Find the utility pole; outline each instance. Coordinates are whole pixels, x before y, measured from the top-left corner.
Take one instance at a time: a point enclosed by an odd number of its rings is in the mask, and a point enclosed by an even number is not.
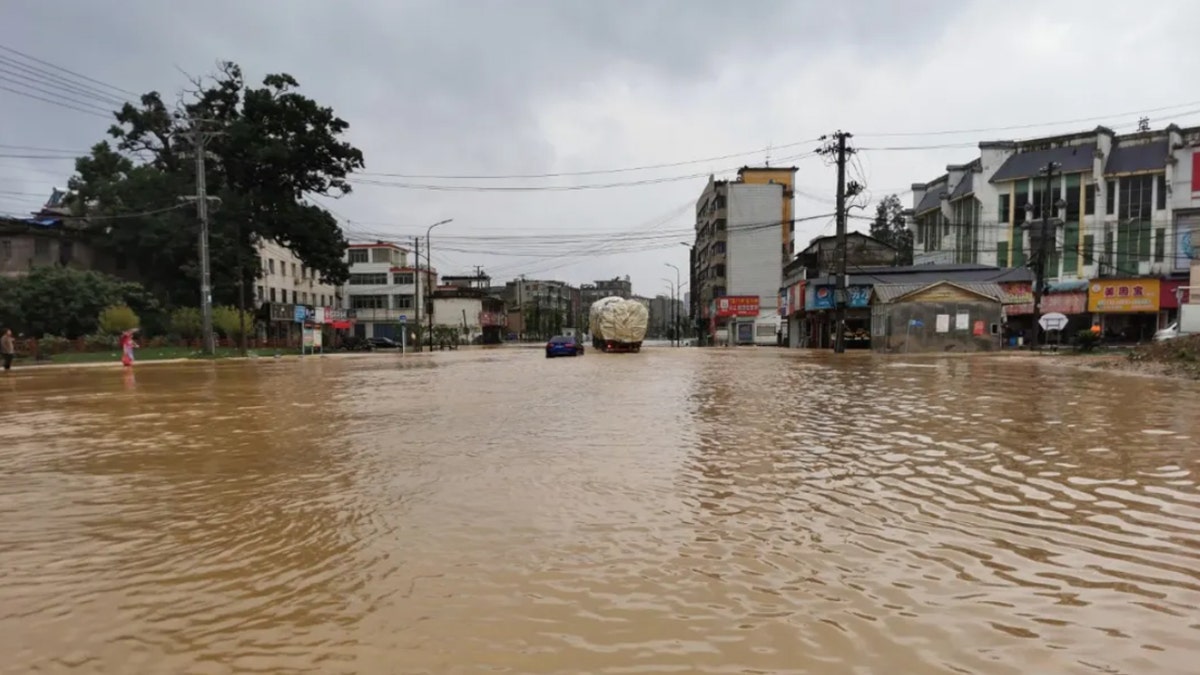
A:
[[[855,151],[847,148],[846,141],[853,136],[847,132],[838,131],[833,134],[834,140],[818,150],[819,154],[834,155],[837,169],[836,220],[836,278],[835,283],[834,352],[840,354],[845,352],[845,342],[844,329],[847,286],[847,245],[846,238],[847,232],[846,201],[847,197],[846,174],[847,155]],[[822,140],[827,140],[823,135]]]
[[[245,320],[246,310],[246,295],[245,274],[243,265],[242,236],[242,225],[239,219],[237,229],[237,266],[239,297],[239,350],[242,357],[247,356],[247,341]]]
[[[192,127],[187,133],[195,156],[196,188],[196,195],[180,197],[180,201],[195,201],[199,224],[198,251],[201,269],[201,304],[203,348],[208,355],[215,355],[215,342],[213,326],[211,274],[211,264],[209,246],[208,200],[206,180],[206,145],[209,137],[221,133],[205,131],[200,126],[200,120],[191,119]]]
[[[678,294],[681,289],[681,271],[676,265],[669,263],[665,263],[665,265],[674,269],[676,276],[675,284],[673,288],[671,310],[672,324],[672,334],[675,348],[680,346],[678,323],[678,304],[677,300]]]
[[[416,272],[414,276],[415,285],[414,288],[414,308],[415,314],[414,321],[418,334],[421,332],[421,305],[423,304],[422,293],[425,284],[421,268],[420,237],[414,237],[414,250],[416,261]],[[423,340],[418,338],[416,346],[418,352],[423,351]],[[406,326],[403,330],[407,330]]]
[[[1036,244],[1036,277],[1033,293],[1034,306],[1032,331],[1030,344],[1032,350],[1036,350],[1039,343],[1041,304],[1044,291],[1049,244],[1055,242],[1056,234],[1051,228],[1050,218],[1052,209],[1057,205],[1057,201],[1053,199],[1053,180],[1054,172],[1060,165],[1055,162],[1050,162],[1040,171],[1045,173],[1046,179],[1042,201],[1042,216]],[[1031,234],[1033,231],[1033,224],[1027,221]]]

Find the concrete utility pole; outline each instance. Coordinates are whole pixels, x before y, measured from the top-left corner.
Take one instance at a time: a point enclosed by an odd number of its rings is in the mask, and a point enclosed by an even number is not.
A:
[[[197,209],[197,215],[200,227],[198,249],[201,268],[201,302],[203,349],[208,355],[215,355],[215,342],[213,326],[211,275],[211,266],[209,244],[208,199],[206,181],[206,145],[209,138],[222,132],[205,131],[200,125],[200,120],[192,119],[192,127],[187,133],[195,156],[196,186],[196,195],[180,197],[184,201],[195,201]]]
[[[418,334],[421,330],[421,314],[423,301],[422,296],[422,289],[425,287],[421,268],[420,237],[414,237],[414,251],[416,263],[415,267],[417,272],[414,275],[414,310],[415,312],[414,321]],[[416,347],[418,352],[423,351],[423,340],[418,339]],[[408,330],[406,326],[403,330]]]
[[[835,289],[834,352],[840,354],[845,352],[845,339],[844,330],[847,283],[847,253],[846,182],[845,178],[847,155],[854,150],[847,150],[846,140],[853,135],[838,130],[834,135],[836,146],[826,148],[825,152],[836,154],[837,178],[836,211],[836,281]]]
[[[1046,178],[1042,201],[1042,215],[1039,234],[1031,244],[1036,244],[1036,277],[1033,293],[1034,306],[1032,331],[1030,344],[1032,350],[1037,349],[1039,342],[1041,303],[1044,291],[1049,244],[1055,244],[1056,232],[1051,229],[1051,210],[1058,205],[1061,200],[1053,200],[1053,174],[1061,165],[1055,162],[1049,162],[1040,172],[1045,174]],[[1034,233],[1033,224],[1027,216],[1027,226],[1030,232]],[[1027,215],[1032,216],[1032,209],[1028,209]]]
[[[665,265],[674,269],[676,274],[675,287],[674,285],[671,309],[672,323],[672,334],[675,347],[680,346],[678,324],[678,311],[676,298],[681,285],[680,277],[681,273],[679,268],[675,265],[670,263],[665,263]]]

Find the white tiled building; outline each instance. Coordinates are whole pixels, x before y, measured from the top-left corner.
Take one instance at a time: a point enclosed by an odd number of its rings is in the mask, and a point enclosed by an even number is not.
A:
[[[929,182],[913,184],[914,263],[978,263],[1014,268],[1030,264],[1034,251],[1025,223],[1041,224],[1043,204],[1054,204],[1050,217],[1057,220],[1056,237],[1045,268],[1050,291],[1081,293],[1086,309],[1073,304],[1077,313],[1106,326],[1135,334],[1133,338],[1146,339],[1147,332],[1169,320],[1179,303],[1172,295],[1197,255],[1193,239],[1200,226],[1200,127],[1184,129],[1172,125],[1164,129],[1118,135],[1103,126],[1087,132],[1026,140],[979,143],[980,156],[964,164],[948,166],[946,173]],[[1098,294],[1137,296],[1144,292],[1156,296],[1141,309],[1096,302]],[[1044,168],[1051,163],[1055,166],[1048,200]]]
[[[257,307],[265,303],[298,304],[327,307],[337,307],[341,305],[340,290],[337,286],[325,283],[315,271],[305,267],[298,257],[288,248],[272,240],[259,240],[258,250],[262,268],[260,277],[256,283],[253,305]]]
[[[386,337],[399,340],[401,318],[409,325],[415,324],[419,317],[424,324],[429,307],[419,305],[433,287],[436,270],[418,270],[415,260],[409,261],[409,250],[389,242],[376,242],[368,244],[351,244],[347,251],[350,276],[343,290],[345,308],[354,310],[356,335],[360,337]]]
[[[1056,280],[1127,276],[1163,276],[1189,269],[1183,235],[1200,228],[1200,183],[1195,176],[1200,128],[1181,129],[1173,125],[1166,129],[1118,136],[1104,127],[1084,133],[1028,140],[980,143],[980,157],[965,164],[947,166],[947,173],[927,183],[913,185],[914,203],[912,224],[915,240],[915,262],[976,262],[1004,267],[1025,265],[1030,251],[1029,235],[1021,229],[1029,204],[1034,222],[1040,221],[1046,179],[1041,169],[1051,162],[1056,163],[1051,202],[1063,199],[1066,206],[1051,215],[1064,221],[1058,232],[1058,254],[1051,259],[1046,276]]]

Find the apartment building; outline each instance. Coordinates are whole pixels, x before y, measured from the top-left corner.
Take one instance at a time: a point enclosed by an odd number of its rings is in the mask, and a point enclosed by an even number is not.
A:
[[[695,243],[692,249],[690,283],[698,333],[706,344],[750,343],[757,344],[776,344],[780,323],[778,312],[778,290],[781,284],[783,266],[791,260],[794,243],[791,212],[793,168],[767,169],[742,168],[736,181],[718,181],[712,176],[697,202]],[[756,183],[743,179],[752,175]],[[766,178],[774,171],[777,179]]]
[[[543,337],[560,334],[568,327],[576,329],[586,320],[586,309],[582,304],[581,290],[564,281],[527,279],[523,277],[506,283],[503,295],[509,314],[507,325],[509,330],[522,336]]]
[[[261,267],[261,273],[254,290],[253,306],[259,307],[266,303],[277,304],[298,304],[319,307],[337,307],[341,305],[340,289],[336,286],[325,282],[316,271],[310,269],[288,248],[272,240],[260,240],[257,246]]]
[[[390,242],[379,241],[373,243],[351,244],[346,252],[350,275],[343,291],[345,308],[353,311],[355,321],[354,332],[357,337],[385,337],[399,340],[401,323],[413,325],[431,312],[428,300],[429,294],[435,285],[436,270],[422,269],[410,264],[409,250]]]
[[[914,263],[979,263],[1004,267],[1026,267],[1033,259],[1044,208],[1053,222],[1054,240],[1046,239],[1048,294],[1065,296],[1051,300],[1056,310],[1101,323],[1107,331],[1137,338],[1170,319],[1179,308],[1177,289],[1196,255],[1192,240],[1200,225],[1200,127],[1185,129],[1172,125],[1164,129],[1118,135],[1108,128],[1030,140],[982,142],[979,156],[966,163],[947,166],[946,173],[929,182],[913,184]],[[1049,183],[1044,168],[1055,167]]]

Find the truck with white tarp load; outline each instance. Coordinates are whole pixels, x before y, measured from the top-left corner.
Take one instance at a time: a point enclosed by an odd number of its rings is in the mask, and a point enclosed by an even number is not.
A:
[[[649,313],[646,307],[638,301],[613,296],[601,299],[593,303],[589,311],[589,324],[595,349],[610,353],[631,352],[639,352],[647,331],[649,320]]]

